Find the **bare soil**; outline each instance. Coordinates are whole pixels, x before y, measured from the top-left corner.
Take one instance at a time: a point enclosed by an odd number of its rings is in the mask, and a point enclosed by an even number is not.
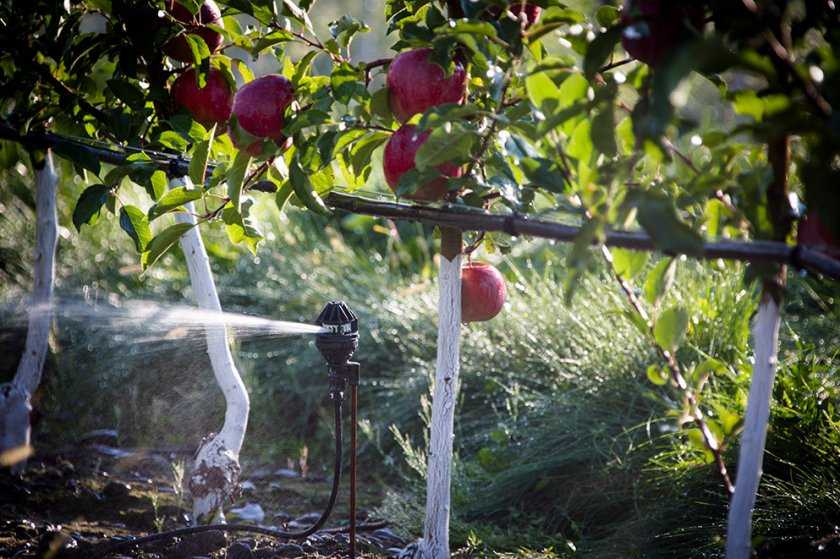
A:
[[[19,558],[93,557],[102,550],[101,543],[110,539],[134,537],[188,526],[189,498],[183,495],[178,480],[178,462],[189,464],[189,457],[171,452],[116,449],[100,445],[89,445],[31,459],[23,473],[16,476],[7,470],[0,471],[0,557]],[[296,557],[347,557],[347,533],[320,532],[303,541],[282,541],[259,535],[213,531],[128,550],[107,557],[121,557],[190,559],[194,558],[265,559]],[[241,496],[225,510],[258,505],[264,513],[264,519],[238,518],[228,512],[228,521],[292,530],[307,528],[326,504],[331,480],[317,477],[304,478],[291,471],[270,466],[250,467],[245,466],[241,481],[245,482]],[[393,556],[406,544],[389,527],[359,533],[357,549],[359,557],[380,558]],[[367,511],[377,504],[380,495],[360,483],[358,522],[375,522]],[[339,501],[327,527],[341,527],[347,524],[347,484],[343,483]]]

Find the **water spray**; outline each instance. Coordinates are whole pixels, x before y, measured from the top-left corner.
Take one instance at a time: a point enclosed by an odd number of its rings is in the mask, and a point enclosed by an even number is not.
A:
[[[356,530],[373,530],[384,527],[385,523],[372,523],[356,526],[356,478],[357,394],[360,365],[350,360],[358,347],[358,318],[343,301],[330,301],[323,309],[315,322],[322,329],[316,336],[316,346],[327,363],[330,398],[333,402],[335,425],[335,455],[333,483],[328,503],[318,519],[307,529],[295,533],[246,524],[216,524],[188,527],[131,539],[110,540],[96,546],[92,556],[100,557],[130,548],[209,531],[256,533],[283,540],[296,539],[305,539],[321,529],[328,519],[334,507],[339,489],[342,466],[342,406],[348,386],[350,390],[351,427],[349,489],[349,557],[355,558]],[[340,529],[333,529],[329,532],[344,531]]]

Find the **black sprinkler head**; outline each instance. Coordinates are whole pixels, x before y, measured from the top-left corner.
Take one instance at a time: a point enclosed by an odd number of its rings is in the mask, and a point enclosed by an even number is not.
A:
[[[330,301],[323,309],[315,322],[317,325],[321,326],[330,332],[318,335],[320,336],[333,335],[337,334],[342,335],[357,335],[358,331],[358,319],[355,315],[343,301]]]
[[[316,346],[328,364],[331,373],[341,375],[346,373],[350,359],[358,347],[358,318],[343,301],[331,301],[324,308],[315,322],[327,331],[316,336]]]

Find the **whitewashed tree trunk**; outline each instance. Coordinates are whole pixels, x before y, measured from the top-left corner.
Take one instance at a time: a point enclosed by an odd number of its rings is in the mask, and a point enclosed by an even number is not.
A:
[[[418,552],[425,559],[444,559],[450,556],[449,538],[451,469],[452,468],[454,415],[459,385],[459,367],[461,304],[461,231],[449,229],[442,229],[439,283],[437,358],[431,420],[430,444],[428,449],[427,496],[423,539],[419,543]]]
[[[222,324],[206,326],[207,351],[216,380],[225,397],[226,407],[224,423],[220,432],[203,441],[197,452],[194,466],[190,481],[190,489],[193,496],[193,518],[196,523],[209,522],[222,513],[222,506],[238,482],[239,470],[239,456],[247,426],[250,405],[248,393],[235,365],[228,343],[226,327]],[[186,259],[194,296],[200,308],[221,312],[221,307],[206,251],[198,227],[193,227],[180,238],[180,245]],[[193,204],[186,204],[187,213],[175,214],[178,222],[195,224]],[[170,180],[170,188],[186,185],[188,179],[179,178]]]
[[[729,509],[726,552],[727,559],[747,559],[752,555],[751,535],[752,515],[762,470],[762,465],[773,384],[777,362],[780,315],[780,309],[770,294],[765,292],[753,325],[754,363],[744,428],[741,438],[735,490]]]
[[[12,382],[0,388],[0,453],[29,448],[30,438],[30,427],[29,416],[31,409],[30,398],[41,382],[43,367],[46,358],[53,314],[52,306],[55,254],[57,242],[57,218],[56,195],[58,180],[51,151],[47,150],[42,168],[36,171],[36,245],[34,255],[34,285],[29,310],[29,317],[25,348]],[[18,457],[26,454],[17,452]]]

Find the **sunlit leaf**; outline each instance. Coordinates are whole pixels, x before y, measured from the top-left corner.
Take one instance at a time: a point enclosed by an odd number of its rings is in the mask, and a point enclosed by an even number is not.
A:
[[[120,208],[120,215],[119,222],[122,229],[131,237],[138,252],[142,253],[151,239],[152,235],[148,220],[145,213],[141,209],[131,205],[125,205]]]
[[[682,307],[672,307],[662,312],[654,324],[654,336],[659,346],[671,352],[675,351],[681,344],[687,332],[689,320],[688,312]]]
[[[146,246],[146,250],[141,257],[141,264],[144,270],[146,270],[155,264],[180,238],[185,233],[195,225],[188,223],[177,223],[170,226],[154,237]]]

